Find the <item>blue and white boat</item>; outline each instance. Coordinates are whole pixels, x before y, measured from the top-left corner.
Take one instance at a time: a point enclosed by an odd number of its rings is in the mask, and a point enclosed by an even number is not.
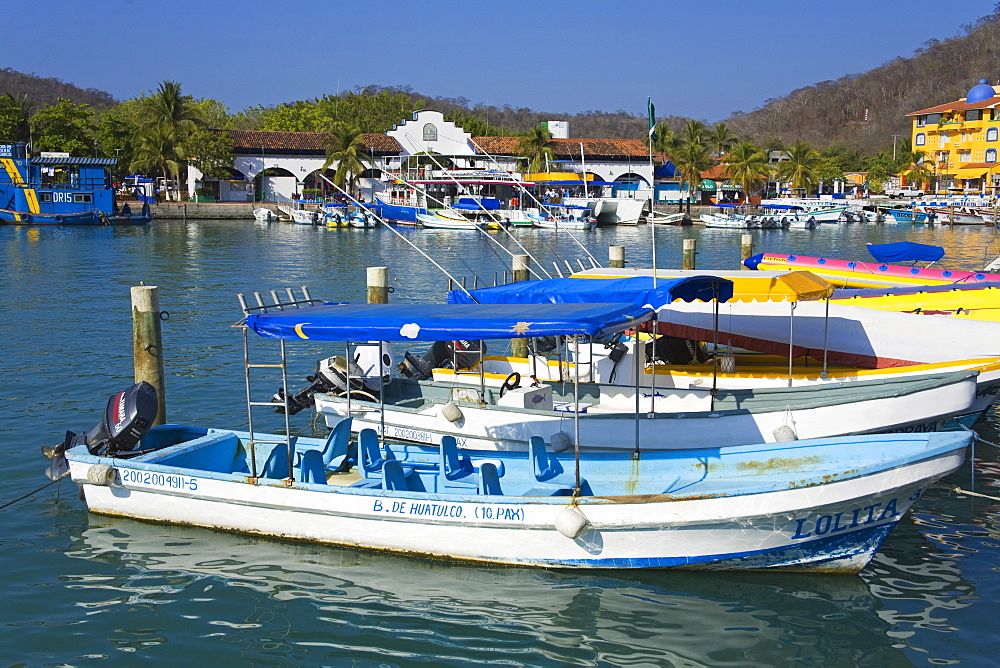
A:
[[[533,222],[534,227],[548,229],[588,230],[593,229],[597,226],[597,221],[589,207],[567,204],[543,204],[537,209],[527,208],[527,215]]]
[[[928,214],[922,211],[918,211],[911,209],[886,209],[891,219],[897,223],[926,223],[928,220]]]
[[[104,419],[89,431],[71,435],[50,453],[49,478],[73,477],[92,512],[147,520],[476,562],[558,568],[778,569],[844,573],[860,572],[923,490],[961,465],[972,434],[962,432],[855,437],[657,452],[640,447],[623,452],[551,452],[540,437],[532,438],[525,452],[460,450],[452,437],[429,445],[381,443],[375,430],[363,430],[352,452],[348,418],[322,440],[269,434],[250,432],[171,425],[147,428],[155,420],[157,401],[151,387],[141,383],[111,398]],[[480,338],[596,334],[630,321],[640,322],[650,316],[641,307],[621,304],[549,304],[545,312],[525,306],[450,306],[454,316],[425,315],[418,304],[401,311],[369,306],[385,315],[357,332],[350,314],[334,305],[297,307],[288,304],[246,309],[244,344],[250,331],[283,340],[388,340],[429,341],[456,336]]]
[[[31,157],[25,144],[0,144],[0,224],[13,225],[129,225],[150,223],[151,217],[148,200],[144,202],[140,211],[134,213],[126,207],[118,208],[108,170],[118,162],[113,158],[73,157],[63,154],[45,154]]]

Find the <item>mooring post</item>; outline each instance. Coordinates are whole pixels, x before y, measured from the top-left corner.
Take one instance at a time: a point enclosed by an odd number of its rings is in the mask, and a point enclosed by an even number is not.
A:
[[[512,268],[513,282],[528,281],[530,276],[528,268],[530,265],[530,256],[526,254],[519,254],[512,257]],[[524,358],[528,356],[528,343],[526,338],[515,338],[511,340],[512,356],[518,358]]]
[[[513,282],[529,281],[530,276],[529,268],[530,266],[530,256],[526,254],[519,254],[512,257],[512,262]]]
[[[373,304],[388,304],[388,276],[387,267],[367,267],[367,285],[368,303]]]
[[[696,257],[696,239],[692,238],[683,240],[682,263],[682,268],[685,270],[694,270],[696,267],[695,255]]]
[[[625,247],[621,245],[611,245],[609,248],[609,267],[614,268],[624,268],[625,264]]]
[[[158,399],[158,409],[154,425],[164,424],[166,420],[166,406],[164,382],[164,367],[162,351],[161,315],[158,294],[158,287],[140,285],[131,288],[131,295],[133,330],[134,371],[135,383],[146,381],[155,388]]]
[[[743,234],[741,237],[741,252],[740,269],[748,269],[743,262],[753,256],[753,234]]]

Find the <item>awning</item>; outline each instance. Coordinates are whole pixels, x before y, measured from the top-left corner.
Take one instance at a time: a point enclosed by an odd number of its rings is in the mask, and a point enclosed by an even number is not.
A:
[[[528,181],[550,184],[556,182],[563,182],[564,184],[573,183],[579,185],[583,184],[582,174],[572,172],[543,172],[539,173],[526,174],[524,178]],[[586,179],[588,183],[596,180],[594,174],[587,174]]]
[[[260,336],[272,338],[335,341],[434,341],[441,340],[519,338],[566,335],[584,335],[600,337],[630,328],[652,319],[653,311],[638,305],[625,303],[537,304],[333,304],[246,316],[246,325]]]
[[[753,277],[735,279],[733,301],[813,301],[827,298],[833,294],[834,286],[823,279],[807,271],[795,271],[776,277]]]
[[[79,157],[34,157],[29,160],[34,165],[64,165],[87,166],[112,166],[117,164],[117,159],[113,158]]]
[[[710,179],[703,179],[699,185],[699,189],[703,191],[708,191],[713,192],[717,190],[717,186],[715,181]]]
[[[726,180],[728,181],[723,182],[721,186],[721,190],[741,191],[743,186],[730,180]]]
[[[584,278],[562,278],[520,282],[472,291],[471,296],[460,290],[452,290],[448,296],[449,303],[468,304],[474,299],[481,304],[550,304],[620,302],[640,305],[646,308],[659,309],[676,300],[691,301],[709,301],[717,298],[721,301],[727,301],[732,295],[733,284],[731,280],[709,276],[696,276],[672,279],[658,279],[654,289],[652,277],[636,277],[596,280]]]

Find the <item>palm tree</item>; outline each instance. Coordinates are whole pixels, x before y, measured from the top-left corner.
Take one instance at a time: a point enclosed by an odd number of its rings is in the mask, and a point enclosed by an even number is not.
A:
[[[0,97],[0,128],[5,140],[19,142],[29,142],[31,137],[30,128],[30,119],[34,109],[34,104],[26,94],[14,96],[9,92]]]
[[[673,156],[673,162],[678,172],[688,183],[689,192],[698,188],[700,184],[701,174],[712,166],[708,147],[700,141],[691,141],[691,138],[698,138],[698,133],[690,134],[685,131],[685,137]],[[691,211],[690,195],[687,204],[687,213]]]
[[[139,144],[133,164],[158,164],[157,170],[166,177],[165,166],[178,162],[177,168],[171,170],[179,182],[182,163],[188,158],[190,138],[196,130],[204,125],[202,114],[190,95],[182,95],[180,83],[172,81],[161,81],[157,91],[144,100],[139,115],[139,125],[137,133],[137,140]],[[158,149],[162,153],[158,156],[152,156],[147,152]]]
[[[748,141],[740,141],[725,156],[724,176],[740,185],[744,196],[744,201],[748,203],[752,193],[756,192],[759,184],[762,185],[766,183],[773,170],[769,164],[766,153],[758,146]]]
[[[136,144],[131,169],[135,172],[151,175],[161,175],[167,180],[178,180],[184,159],[174,129],[165,123],[150,125],[146,125],[138,131],[135,138]]]
[[[709,129],[707,134],[709,143],[716,153],[716,156],[721,159],[731,146],[735,145],[738,140],[737,136],[728,128],[724,122],[718,122]]]
[[[927,154],[922,150],[912,150],[908,152],[911,163],[904,170],[906,173],[906,178],[909,183],[920,184],[926,191],[932,176],[932,171],[928,168],[928,164],[925,160]]]
[[[363,171],[370,168],[369,157],[366,152],[367,148],[361,130],[356,126],[342,122],[334,122],[331,127],[328,138],[324,142],[326,150],[326,159],[321,169],[325,170],[336,162],[336,170],[333,181],[339,187],[353,192],[356,181]]]
[[[534,127],[525,135],[521,139],[518,145],[519,155],[529,159],[528,171],[532,173],[542,172],[546,160],[551,160],[554,155],[553,150],[555,146],[551,132],[546,128],[540,125]]]
[[[654,153],[661,153],[665,155],[669,160],[680,144],[680,139],[673,129],[665,123],[658,123],[655,131],[656,139],[652,146]]]
[[[784,182],[790,183],[793,188],[802,189],[809,191],[818,184],[819,153],[807,142],[801,140],[794,143],[787,151],[789,159],[778,163],[778,176]]]

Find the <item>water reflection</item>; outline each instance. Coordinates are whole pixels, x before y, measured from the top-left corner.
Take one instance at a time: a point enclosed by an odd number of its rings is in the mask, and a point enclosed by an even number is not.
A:
[[[472,661],[486,660],[533,664],[545,661],[576,664],[604,662],[685,665],[741,665],[790,661],[855,664],[866,660],[884,665],[905,662],[888,633],[891,625],[879,615],[879,602],[861,578],[776,574],[687,574],[663,572],[574,573],[470,566],[247,537],[190,528],[158,526],[130,520],[93,517],[90,526],[67,552],[70,556],[114,565],[112,573],[92,578],[77,566],[65,580],[91,610],[170,604],[176,614],[192,614],[262,657],[275,649],[260,639],[285,628],[282,653],[310,652],[324,658],[371,656],[440,658],[459,656]]]

